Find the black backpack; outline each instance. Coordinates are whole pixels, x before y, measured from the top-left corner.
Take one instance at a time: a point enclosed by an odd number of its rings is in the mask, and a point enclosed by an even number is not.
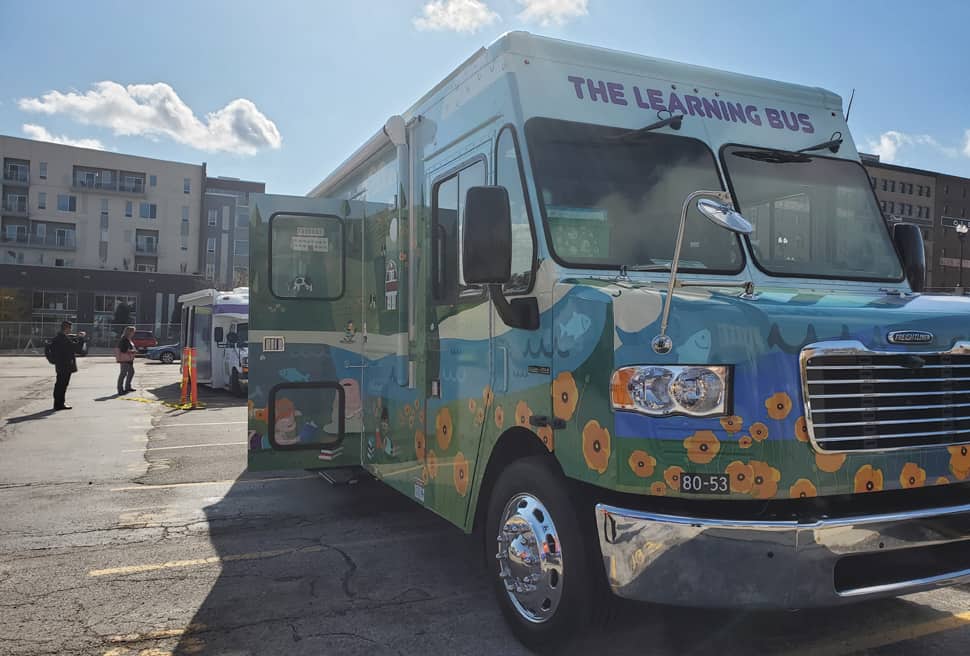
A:
[[[44,354],[49,363],[56,365],[55,353],[53,339],[47,341],[45,345]]]

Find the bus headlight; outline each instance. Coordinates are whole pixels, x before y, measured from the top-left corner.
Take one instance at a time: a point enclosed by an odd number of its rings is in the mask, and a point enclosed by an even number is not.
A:
[[[679,414],[699,417],[727,415],[727,392],[730,383],[728,366],[656,366],[646,365],[620,368],[614,372],[611,382],[611,402],[614,409],[634,411],[653,416],[665,416]]]

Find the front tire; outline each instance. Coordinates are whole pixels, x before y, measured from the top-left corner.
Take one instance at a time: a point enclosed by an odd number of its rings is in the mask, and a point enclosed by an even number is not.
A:
[[[237,397],[242,397],[244,395],[238,372],[236,369],[233,369],[231,373],[230,380],[230,390],[231,394]]]
[[[518,639],[532,649],[540,651],[554,650],[580,633],[593,619],[594,596],[599,588],[595,577],[601,575],[601,568],[594,565],[595,547],[582,531],[584,517],[578,516],[586,506],[576,504],[569,492],[565,477],[553,468],[544,455],[516,460],[502,471],[490,495],[484,538],[495,592],[504,615]]]

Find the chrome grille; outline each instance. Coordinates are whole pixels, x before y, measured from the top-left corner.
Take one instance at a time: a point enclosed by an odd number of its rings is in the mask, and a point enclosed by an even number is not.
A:
[[[810,438],[817,448],[826,451],[851,451],[902,448],[970,442],[970,344],[962,343],[945,352],[876,352],[868,350],[860,343],[837,342],[810,346],[803,351],[801,358],[803,390]]]

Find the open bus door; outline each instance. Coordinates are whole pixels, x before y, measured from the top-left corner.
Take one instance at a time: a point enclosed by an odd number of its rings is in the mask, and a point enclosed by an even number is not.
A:
[[[250,249],[249,364],[249,468],[253,470],[306,469],[360,465],[367,422],[374,423],[373,416],[363,411],[368,362],[365,356],[366,330],[366,299],[375,293],[375,282],[363,263],[364,217],[379,210],[371,202],[256,194],[251,196]]]

